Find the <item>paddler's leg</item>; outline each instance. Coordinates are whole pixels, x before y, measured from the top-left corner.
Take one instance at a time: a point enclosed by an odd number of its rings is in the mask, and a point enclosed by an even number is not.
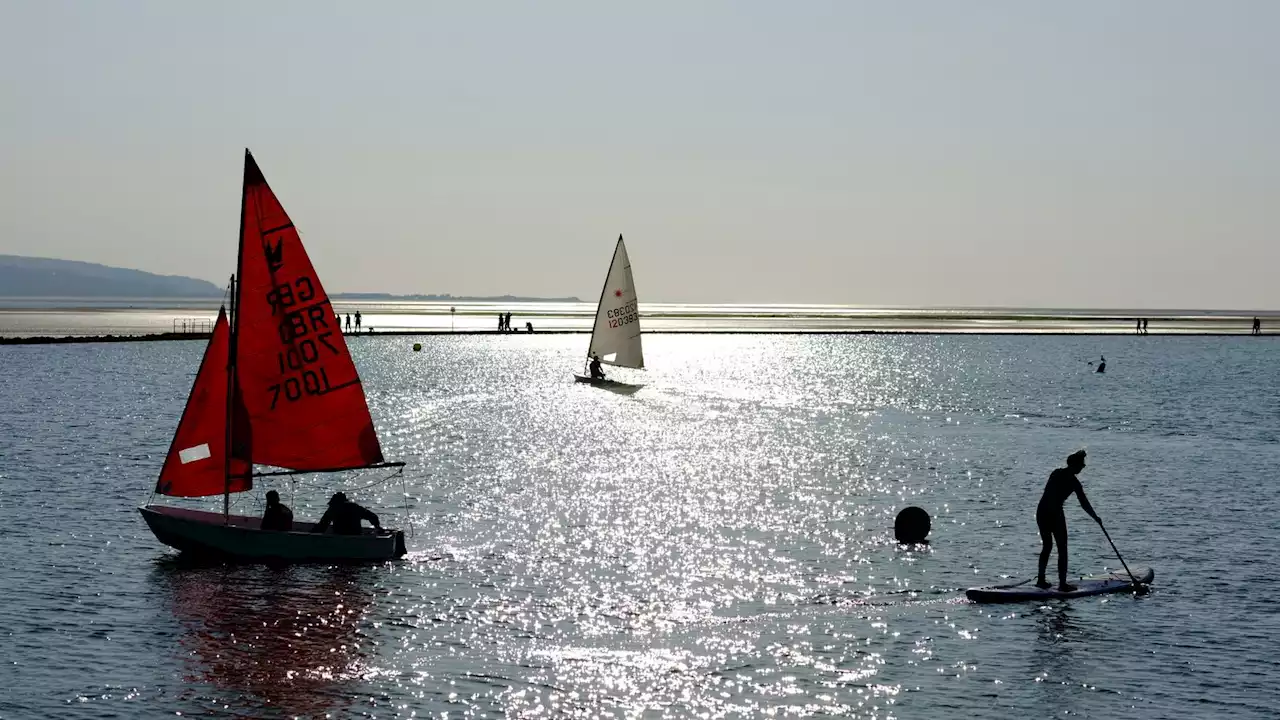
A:
[[[1053,586],[1046,580],[1045,575],[1049,556],[1053,548],[1053,536],[1052,529],[1039,512],[1037,514],[1037,522],[1042,541],[1042,549],[1039,557],[1038,568],[1038,572],[1036,586],[1042,589],[1047,589]]]
[[[1068,554],[1067,531],[1065,516],[1061,516],[1053,530],[1053,535],[1057,543],[1058,551],[1059,592],[1068,592],[1076,590],[1076,586],[1069,584],[1066,580],[1068,569]]]

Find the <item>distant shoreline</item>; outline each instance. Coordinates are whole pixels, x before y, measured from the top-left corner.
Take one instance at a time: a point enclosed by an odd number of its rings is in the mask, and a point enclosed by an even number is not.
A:
[[[923,306],[803,303],[726,303],[646,301],[640,303],[642,316],[698,317],[705,314],[760,317],[805,317],[816,316],[862,318],[976,318],[1014,320],[1102,320],[1134,322],[1139,316],[1151,319],[1248,319],[1256,316],[1271,320],[1280,320],[1280,309],[1055,307],[987,306]],[[349,305],[352,309],[369,307],[393,314],[448,314],[450,306],[455,306],[458,315],[492,313],[499,309],[491,306],[503,304],[581,306],[592,313],[596,305],[576,298],[542,298],[515,296],[463,297],[366,293],[339,293],[329,296],[334,305]],[[204,311],[215,313],[224,300],[222,296],[179,297],[139,296],[88,297],[84,296],[22,296],[0,295],[0,313],[27,312],[65,313],[109,313],[133,310],[164,311]]]
[[[832,335],[915,334],[952,335],[1138,335],[1138,316],[1147,318],[1150,335],[1212,336],[1250,335],[1253,317],[1260,317],[1264,335],[1280,332],[1280,312],[1118,310],[1114,311],[1019,308],[987,309],[769,305],[705,305],[654,303],[640,306],[642,328],[648,334],[819,334]],[[526,335],[529,326],[540,334],[588,334],[595,323],[595,305],[563,302],[507,304],[335,301],[334,309],[349,333],[353,327],[382,336],[497,335],[498,315],[511,315],[512,325]],[[136,307],[47,307],[0,308],[0,344],[46,344],[196,339],[211,331],[217,312],[217,304],[197,307],[148,306]]]
[[[0,295],[0,311],[97,312],[145,308],[152,309],[216,309],[225,299],[224,295],[164,296],[80,296],[34,295],[26,296]],[[400,304],[469,305],[573,303],[578,305],[584,301],[571,297],[478,296],[420,295],[400,295],[376,293],[337,293],[329,296],[330,301],[339,304]]]
[[[863,335],[898,336],[905,335],[928,336],[969,336],[1086,337],[1113,337],[1136,336],[1131,332],[1096,330],[1076,330],[927,329],[770,330],[746,329],[735,330],[715,329],[671,329],[643,331],[643,335],[767,335],[840,336]],[[109,335],[0,337],[0,345],[44,345],[205,340],[210,338],[210,333],[163,333],[125,335]],[[345,338],[378,337],[490,336],[569,335],[590,335],[590,330],[568,329],[552,329],[532,332],[500,332],[496,330],[403,330],[351,333],[344,334]],[[1185,338],[1190,337],[1256,337],[1247,331],[1187,331],[1159,332],[1137,337]],[[1263,331],[1258,337],[1276,337],[1279,333]]]

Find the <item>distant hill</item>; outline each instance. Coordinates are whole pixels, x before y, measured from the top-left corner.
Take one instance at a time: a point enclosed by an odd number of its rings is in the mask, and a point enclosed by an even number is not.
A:
[[[119,268],[86,262],[7,255],[0,255],[0,298],[221,298],[224,290],[208,281],[182,276],[159,275],[138,270]],[[330,296],[336,300],[361,301],[508,302],[581,302],[577,297],[555,298],[539,298],[512,296],[472,297],[427,294],[397,295],[382,293],[335,293]]]
[[[87,262],[5,255],[0,255],[0,297],[131,297],[140,298],[157,297],[180,298],[221,297],[222,289],[208,281],[182,276],[159,275],[137,270],[111,267]]]

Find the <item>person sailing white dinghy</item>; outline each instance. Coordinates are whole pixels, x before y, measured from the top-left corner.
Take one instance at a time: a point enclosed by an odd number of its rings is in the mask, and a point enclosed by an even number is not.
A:
[[[605,380],[606,378],[601,366],[601,362],[598,355],[592,355],[588,363],[588,369],[589,375],[592,380]]]
[[[593,331],[587,353],[587,375],[575,375],[576,381],[597,383],[608,382],[599,366],[602,363],[621,367],[644,369],[644,362],[637,299],[631,266],[622,235],[618,239],[597,308]]]

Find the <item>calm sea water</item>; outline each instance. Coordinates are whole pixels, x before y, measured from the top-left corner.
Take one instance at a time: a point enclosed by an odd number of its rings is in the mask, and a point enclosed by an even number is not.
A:
[[[1004,717],[1275,718],[1280,522],[1275,472],[1280,465],[1280,342],[1273,338],[902,336],[646,336],[647,372],[615,371],[645,386],[625,395],[573,384],[585,337],[523,336],[425,337],[419,354],[405,337],[351,339],[388,457],[409,462],[403,481],[371,473],[264,485],[237,502],[256,512],[261,491],[276,486],[300,516],[314,516],[327,494],[341,486],[392,523],[413,527],[408,559],[377,567],[188,567],[155,541],[134,509],[147,498],[203,349],[199,342],[0,347],[0,543],[0,716],[6,718],[221,717],[658,717],[844,716],[874,718]],[[1046,475],[1081,445],[1090,451],[1083,483],[1128,562],[1157,569],[1152,594],[982,607],[965,601],[962,588],[1032,574],[1039,544],[1032,514]],[[1106,541],[1077,506],[1068,506],[1073,574],[1119,567]],[[928,549],[899,548],[889,536],[894,515],[915,504],[935,517]],[[1094,374],[1085,362],[1107,355],[1108,374]]]

